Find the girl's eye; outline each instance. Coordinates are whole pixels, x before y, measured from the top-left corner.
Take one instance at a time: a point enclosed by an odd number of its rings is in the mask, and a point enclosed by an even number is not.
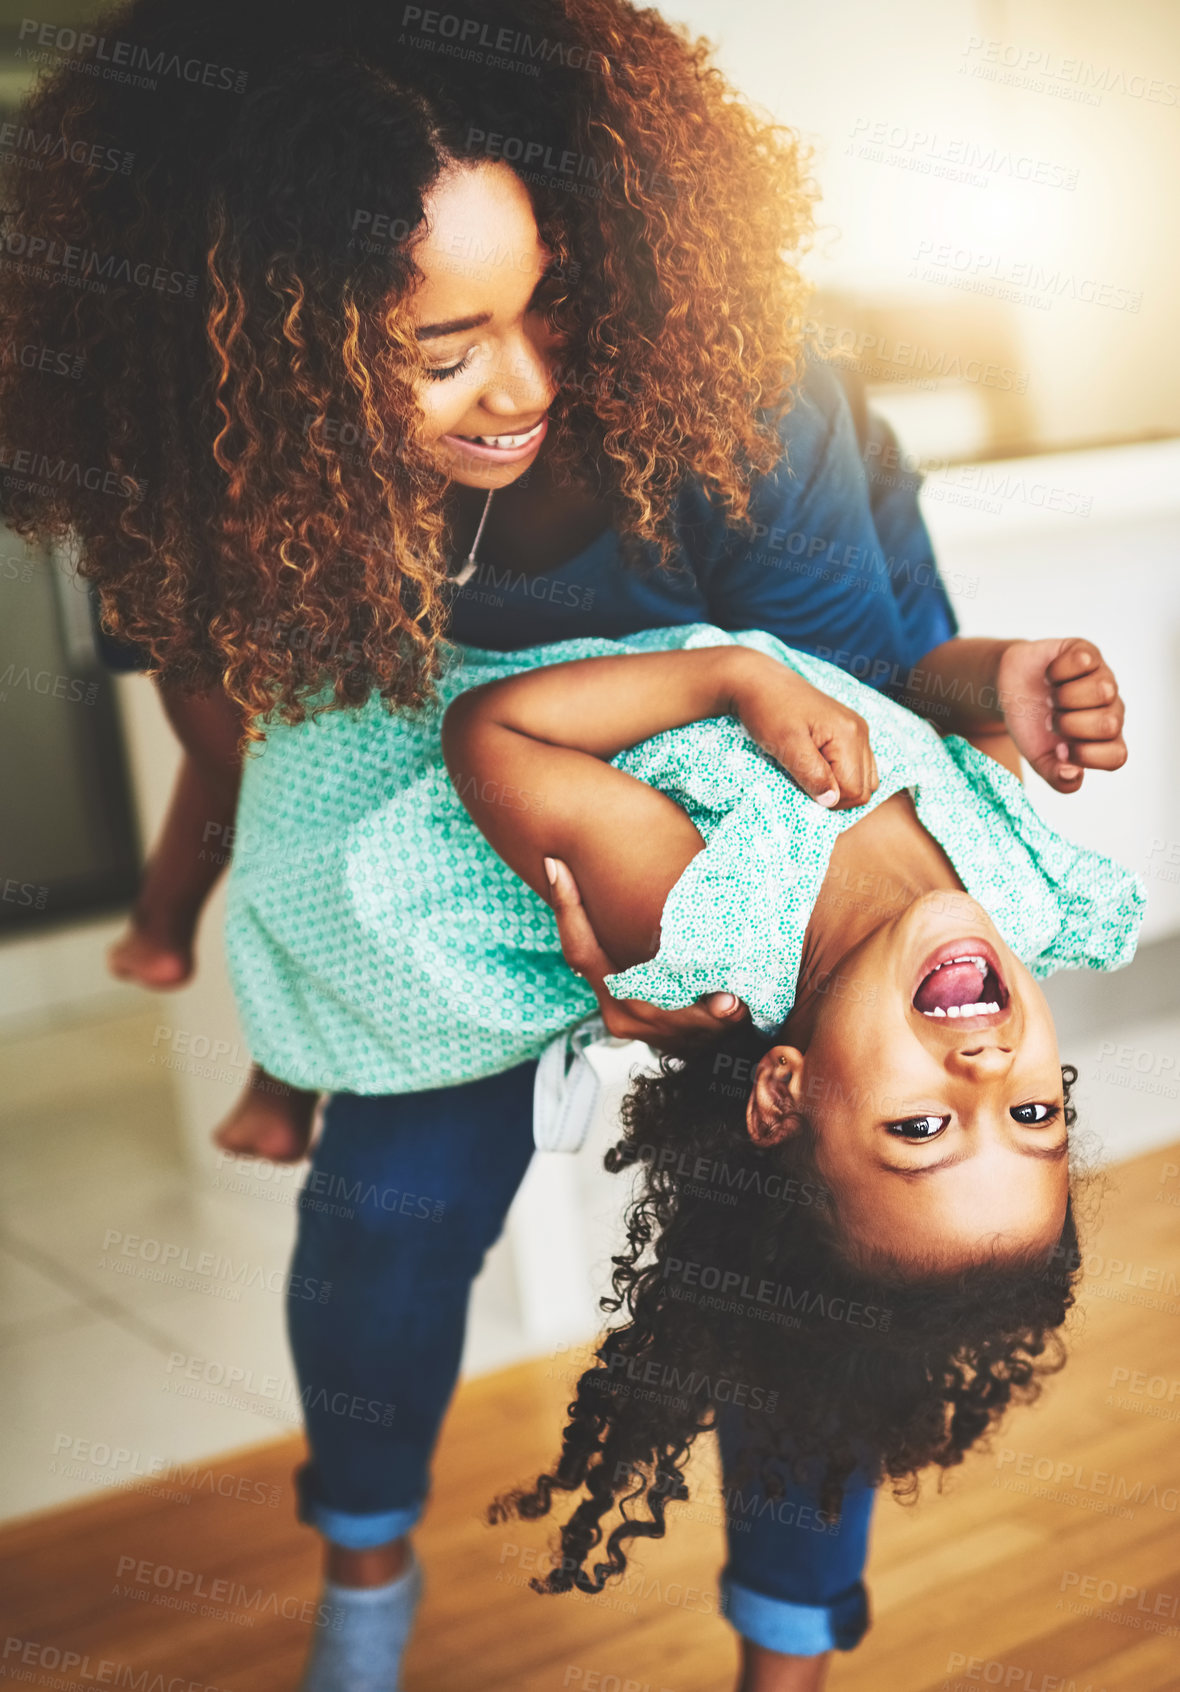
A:
[[[912,1141],[925,1141],[938,1136],[945,1128],[949,1122],[949,1116],[921,1116],[887,1124],[887,1132]]]
[[[1010,1115],[1014,1120],[1026,1125],[1042,1125],[1056,1120],[1060,1113],[1060,1106],[1035,1103],[1011,1108]]]
[[[425,373],[429,380],[442,380],[452,378],[468,368],[472,360],[474,348],[466,354],[462,360],[452,366],[428,368]]]

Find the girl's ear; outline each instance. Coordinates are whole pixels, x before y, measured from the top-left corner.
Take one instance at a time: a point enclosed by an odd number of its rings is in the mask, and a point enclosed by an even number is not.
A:
[[[798,1049],[788,1046],[775,1046],[759,1061],[747,1105],[746,1119],[749,1135],[756,1145],[765,1146],[777,1144],[797,1130],[801,1119],[801,1095],[803,1056]]]

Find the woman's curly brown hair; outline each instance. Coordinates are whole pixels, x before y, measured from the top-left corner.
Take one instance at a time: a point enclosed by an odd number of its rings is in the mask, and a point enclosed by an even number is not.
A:
[[[514,43],[506,70],[439,37],[401,37],[400,8],[359,0],[306,9],[275,0],[131,0],[91,27],[102,47],[62,54],[19,110],[24,133],[42,138],[36,171],[9,156],[0,247],[0,489],[4,517],[26,538],[70,540],[113,634],[149,649],[157,670],[184,687],[223,684],[248,714],[302,721],[309,703],[359,704],[374,688],[395,705],[415,705],[429,694],[445,629],[446,478],[417,443],[419,356],[409,315],[424,200],[444,169],[489,158],[490,137],[528,185],[558,283],[546,308],[566,338],[547,450],[556,475],[586,478],[611,509],[632,563],[670,561],[675,493],[695,477],[736,526],[745,523],[750,480],[782,456],[777,428],[799,373],[804,283],[788,259],[809,237],[813,195],[794,135],[745,104],[709,60],[709,44],[624,0],[495,0],[479,9],[486,40]],[[47,348],[76,373],[67,383],[22,351]],[[111,76],[112,42],[132,72]]]
[[[545,1516],[559,1491],[584,1494],[560,1531],[560,1552],[534,1590],[597,1592],[626,1569],[629,1541],[664,1537],[668,1502],[689,1498],[684,1472],[696,1436],[742,1404],[744,1445],[729,1487],[759,1478],[770,1496],[782,1494],[784,1475],[817,1488],[821,1510],[838,1517],[842,1492],[852,1476],[913,1499],[924,1467],[948,1470],[994,1428],[1008,1407],[1036,1399],[1042,1379],[1065,1364],[1059,1329],[1072,1305],[1081,1261],[1072,1192],[1060,1237],[1051,1253],[1024,1260],[988,1258],[953,1275],[920,1266],[903,1274],[862,1269],[842,1244],[833,1199],[817,1173],[814,1134],[806,1122],[783,1144],[761,1148],[745,1132],[746,1085],[724,1078],[751,1071],[772,1042],[747,1026],[689,1059],[663,1057],[658,1073],[638,1078],[622,1107],[625,1136],[606,1156],[609,1170],[638,1169],[640,1185],[627,1213],[628,1248],[614,1259],[614,1297],[602,1300],[608,1312],[625,1306],[630,1320],[609,1332],[577,1383],[558,1461],[532,1484],[501,1495],[489,1508],[490,1521]],[[1064,1068],[1065,1123],[1075,1123],[1068,1095],[1077,1070]],[[604,1539],[604,1521],[617,1511],[620,1519]],[[587,1558],[602,1544],[603,1557],[587,1569]]]

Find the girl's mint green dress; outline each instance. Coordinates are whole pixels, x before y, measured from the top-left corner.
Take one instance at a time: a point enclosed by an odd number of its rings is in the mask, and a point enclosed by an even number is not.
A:
[[[946,852],[966,890],[983,905],[1010,946],[1038,977],[1062,968],[1117,969],[1132,957],[1145,903],[1143,885],[1130,871],[1059,836],[1038,817],[1016,778],[958,737],[948,737],[834,666],[791,650],[765,632],[730,633],[700,624],[645,631],[621,641],[581,639],[509,653],[454,647],[438,686],[439,702],[418,713],[390,714],[377,698],[358,710],[329,712],[300,726],[271,725],[263,751],[246,760],[230,879],[227,933],[230,969],[244,1029],[255,1059],[283,1081],[319,1090],[380,1094],[426,1090],[471,1081],[531,1059],[597,1008],[592,992],[564,963],[551,909],[503,864],[470,819],[444,768],[440,742],[441,711],[464,689],[540,666],[594,656],[741,643],[781,660],[867,719],[881,782],[868,806],[832,813],[809,800],[733,718],[712,719],[663,733],[613,759],[614,765],[670,795],[685,809],[706,843],[667,896],[657,957],[607,979],[613,993],[676,1009],[711,991],[732,991],[745,1001],[758,1028],[773,1033],[792,1007],[804,935],[837,835],[895,792],[909,788],[920,821]],[[620,840],[620,874],[626,874],[626,843]],[[505,804],[532,802],[506,791]]]

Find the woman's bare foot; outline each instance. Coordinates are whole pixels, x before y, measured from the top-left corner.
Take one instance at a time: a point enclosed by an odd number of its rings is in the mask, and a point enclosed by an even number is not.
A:
[[[108,950],[107,961],[109,972],[118,979],[136,983],[155,990],[168,990],[185,984],[193,975],[195,922],[151,923],[133,911],[127,930]]]
[[[353,1588],[369,1588],[385,1585],[399,1577],[409,1564],[409,1541],[404,1537],[385,1545],[365,1550],[354,1550],[326,1542],[326,1577],[335,1584]]]
[[[300,1161],[308,1152],[319,1095],[290,1087],[270,1076],[258,1066],[254,1066],[247,1086],[228,1116],[213,1134],[214,1143],[232,1155],[258,1157],[279,1163]]]
[[[741,1641],[742,1658],[738,1692],[821,1692],[826,1684],[832,1653],[826,1652],[818,1656],[803,1657],[792,1655],[783,1655],[755,1645],[744,1637]]]

